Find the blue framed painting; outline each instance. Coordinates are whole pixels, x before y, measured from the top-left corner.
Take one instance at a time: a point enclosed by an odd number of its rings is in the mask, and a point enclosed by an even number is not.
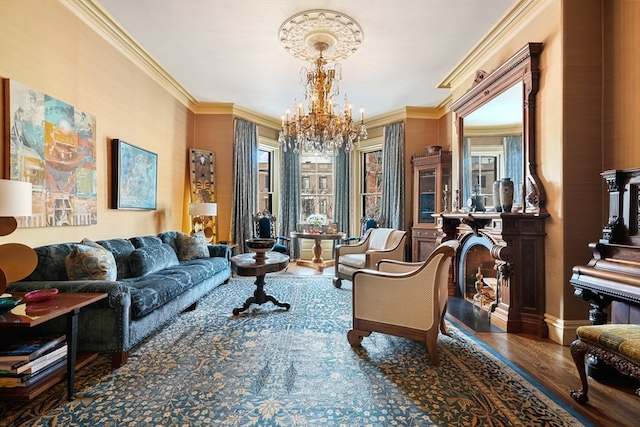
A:
[[[112,208],[117,209],[155,210],[157,206],[157,154],[137,147],[119,139],[112,139]]]

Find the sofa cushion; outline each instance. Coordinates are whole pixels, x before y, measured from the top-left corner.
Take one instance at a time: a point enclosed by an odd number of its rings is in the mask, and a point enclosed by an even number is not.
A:
[[[131,314],[132,318],[138,318],[147,314],[183,293],[187,289],[191,288],[194,284],[189,273],[179,268],[175,268],[163,270],[143,276],[126,279],[123,282],[129,285],[131,298]]]
[[[167,243],[168,244],[173,248],[177,255],[178,249],[177,236],[179,232],[175,231],[165,231],[167,232],[162,232],[158,234],[158,236],[161,240],[163,243]]]
[[[120,238],[112,238],[114,239],[101,240],[95,241],[101,246],[111,251],[114,256],[116,263],[118,272],[117,275],[117,280],[119,280],[133,276],[132,275],[128,262],[129,256],[135,249],[134,245],[128,239]]]
[[[59,243],[33,248],[38,257],[38,265],[28,278],[29,281],[65,281],[69,280],[66,270],[65,259],[68,254],[74,249],[77,243]]]
[[[117,268],[114,256],[109,250],[87,239],[83,239],[81,243],[75,246],[65,259],[65,269],[70,280],[104,280],[115,281],[117,277]]]
[[[338,265],[344,265],[355,268],[360,269],[365,268],[366,260],[366,253],[353,253],[351,254],[340,255],[338,261]]]
[[[209,252],[204,234],[199,232],[191,236],[185,233],[178,233],[177,235],[178,257],[180,261],[185,261],[200,258],[205,258],[209,257]]]
[[[172,266],[178,265],[179,261],[175,252],[168,244],[162,243],[157,245],[142,246],[132,252],[129,257],[128,261],[133,276],[138,277],[159,271]]]
[[[129,239],[135,248],[139,248],[149,246],[159,245],[164,242],[158,237],[151,235],[146,236],[139,236],[133,237]]]

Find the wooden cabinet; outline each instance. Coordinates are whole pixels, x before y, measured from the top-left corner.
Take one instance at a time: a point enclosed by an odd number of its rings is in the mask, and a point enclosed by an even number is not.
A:
[[[435,218],[431,215],[445,211],[450,211],[451,205],[451,190],[452,186],[451,177],[451,151],[437,151],[439,152],[417,154],[412,156],[413,183],[413,224],[411,229],[412,255],[412,262],[424,261],[435,248],[438,235]]]

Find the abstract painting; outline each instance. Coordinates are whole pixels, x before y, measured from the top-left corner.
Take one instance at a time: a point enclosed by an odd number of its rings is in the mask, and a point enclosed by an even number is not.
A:
[[[155,210],[157,201],[157,154],[137,147],[119,139],[112,139],[112,175],[113,179],[112,188],[112,209],[132,209]]]
[[[33,190],[33,216],[18,218],[18,226],[23,227],[33,227],[87,225],[97,224],[96,141],[96,117],[53,97],[26,86],[14,80],[4,79],[6,124],[8,131],[5,158],[7,179],[31,182]]]

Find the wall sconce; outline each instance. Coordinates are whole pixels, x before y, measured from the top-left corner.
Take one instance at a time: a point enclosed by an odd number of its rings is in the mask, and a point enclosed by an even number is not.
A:
[[[17,222],[15,216],[32,216],[32,184],[28,182],[0,179],[0,236],[7,236],[17,229]],[[37,265],[38,259],[37,255],[33,249],[25,245],[17,243],[0,244],[0,296],[4,293],[9,283],[23,279],[33,272]]]
[[[205,239],[208,243],[212,242],[214,236],[213,229],[213,217],[217,215],[217,203],[204,203],[201,202],[197,203],[189,203],[189,213],[192,217],[192,224],[193,228],[191,232],[191,236],[197,232],[204,231]],[[205,222],[207,218],[209,219]]]

